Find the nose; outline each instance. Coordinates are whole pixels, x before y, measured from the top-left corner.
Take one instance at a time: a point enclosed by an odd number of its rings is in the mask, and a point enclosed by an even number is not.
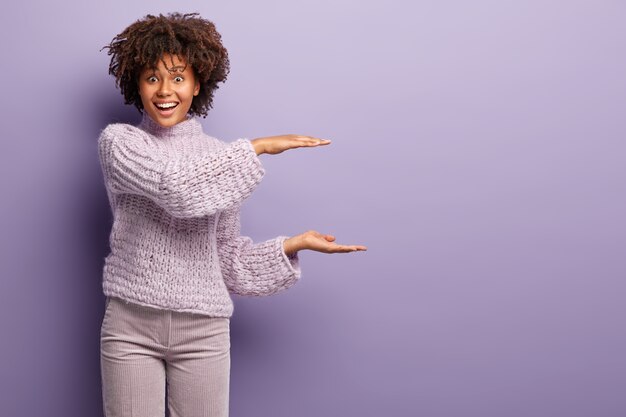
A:
[[[169,86],[169,81],[166,77],[160,84],[157,93],[158,96],[163,97],[169,96],[171,93],[170,84]]]

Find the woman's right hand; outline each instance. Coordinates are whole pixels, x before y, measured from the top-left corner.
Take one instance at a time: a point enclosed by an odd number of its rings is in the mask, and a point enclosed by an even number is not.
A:
[[[299,235],[288,238],[283,243],[283,250],[287,256],[299,251],[305,249],[331,254],[336,253],[342,253],[358,251],[366,251],[368,247],[361,245],[349,245],[337,244],[333,235],[320,233],[314,230],[310,230]]]
[[[303,147],[311,147],[327,145],[331,143],[331,141],[326,139],[321,139],[309,136],[293,134],[289,134],[285,135],[282,135],[258,138],[251,140],[251,142],[258,156],[263,153],[274,154],[278,154],[289,149]]]

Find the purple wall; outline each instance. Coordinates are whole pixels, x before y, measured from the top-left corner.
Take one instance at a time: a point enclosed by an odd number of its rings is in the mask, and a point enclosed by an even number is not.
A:
[[[217,94],[214,109],[203,123],[207,132],[228,141],[284,133],[301,133],[333,139],[331,146],[261,156],[268,174],[243,210],[243,232],[257,241],[313,229],[336,235],[339,243],[368,245],[368,252],[329,255],[302,251],[303,280],[287,292],[266,299],[236,298],[233,322],[231,416],[249,416],[602,417],[626,415],[626,261],[626,117],[626,5],[618,1],[443,1],[437,2],[285,1],[197,3],[178,11],[198,11],[215,22],[231,54],[232,72]],[[110,216],[96,151],[97,134],[111,121],[137,122],[138,112],[124,104],[107,71],[108,55],[98,50],[127,25],[146,14],[172,11],[172,1],[124,1],[13,2],[0,16],[2,43],[2,157],[0,168],[2,199],[0,318],[1,331],[0,415],[14,417],[100,417],[99,333],[103,310],[101,268],[108,249]]]

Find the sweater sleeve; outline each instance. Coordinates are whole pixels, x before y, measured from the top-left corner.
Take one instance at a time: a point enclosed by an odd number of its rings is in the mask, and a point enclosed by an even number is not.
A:
[[[283,242],[289,237],[281,236],[256,244],[248,237],[240,235],[240,207],[236,206],[228,209],[220,213],[217,228],[217,234],[218,256],[223,277],[229,292],[240,295],[263,296],[273,294],[290,287],[301,277],[298,251],[288,257],[284,251]]]
[[[135,126],[117,123],[109,125],[102,131],[98,141],[99,156],[106,187],[113,193],[129,193],[144,196],[152,200],[172,216],[181,218],[200,217],[210,215],[239,203],[249,196],[263,178],[265,171],[250,141],[246,139],[239,139],[214,151],[167,158],[157,152],[154,146],[150,144],[144,132]]]

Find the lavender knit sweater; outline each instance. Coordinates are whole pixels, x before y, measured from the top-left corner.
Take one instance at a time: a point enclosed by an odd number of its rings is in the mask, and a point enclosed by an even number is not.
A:
[[[292,286],[301,276],[298,253],[288,257],[283,250],[283,242],[288,236],[281,236],[256,244],[248,237],[240,236],[240,206],[260,182],[265,172],[250,141],[242,138],[228,144],[203,133],[202,126],[196,118],[190,118],[171,127],[163,128],[144,112],[139,126],[117,123],[108,125],[101,133],[98,142],[99,155],[106,189],[113,215],[113,224],[110,236],[110,254],[106,257],[103,272],[103,293],[145,306],[203,314],[215,317],[232,317],[233,305],[229,293],[244,295],[269,295]]]

